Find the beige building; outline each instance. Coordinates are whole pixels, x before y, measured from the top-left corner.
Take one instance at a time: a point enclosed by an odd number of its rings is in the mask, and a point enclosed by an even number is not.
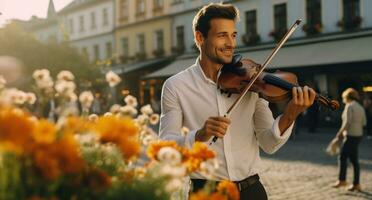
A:
[[[121,75],[123,79],[123,89],[139,97],[141,103],[150,102],[150,96],[154,96],[154,86],[155,82],[149,85],[140,81],[140,76],[150,73],[159,69],[166,64],[172,54],[171,49],[171,19],[169,15],[170,1],[164,0],[115,0],[116,16],[115,18],[116,22],[115,39],[116,43],[117,61],[119,64],[112,67],[113,71]]]

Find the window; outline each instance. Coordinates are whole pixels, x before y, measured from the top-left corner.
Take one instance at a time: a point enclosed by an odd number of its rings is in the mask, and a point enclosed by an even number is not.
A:
[[[143,32],[142,34],[138,34],[137,37],[137,52],[140,53],[144,53],[145,51],[145,40]]]
[[[245,23],[246,27],[246,33],[249,34],[257,34],[257,14],[256,10],[250,10],[252,11],[247,11],[245,14],[245,19],[246,19]]]
[[[84,32],[84,17],[82,14],[79,18],[79,32]]]
[[[111,42],[107,42],[106,45],[106,57],[107,59],[111,58],[112,54],[112,43]]]
[[[136,11],[137,15],[141,15],[145,13],[145,0],[137,0],[136,3]]]
[[[160,50],[158,49],[163,49],[163,45],[164,41],[163,36],[163,31],[161,30],[157,30],[159,31],[155,31],[155,47],[154,49]]]
[[[126,38],[122,38],[121,40],[122,46],[123,55],[128,56],[129,54],[129,47],[128,38],[124,37]]]
[[[94,58],[95,60],[99,60],[100,58],[100,56],[99,45],[94,45],[93,49],[94,53]]]
[[[275,31],[282,31],[287,29],[287,13],[286,4],[284,3],[282,4],[280,4],[274,5],[274,27]]]
[[[349,29],[358,28],[359,27],[361,23],[360,10],[360,1],[358,0],[343,0],[343,19],[344,27],[345,29]]]
[[[93,11],[91,14],[91,29],[95,29],[96,27],[96,19],[95,14]]]
[[[321,0],[307,0],[306,3],[306,10],[307,24],[311,25],[320,24],[321,24]]]
[[[73,21],[74,23],[73,19],[69,19],[69,24],[70,34],[73,34],[74,32],[74,25]]]
[[[306,0],[306,11],[307,23],[302,27],[303,31],[307,33],[307,35],[313,35],[317,34],[321,32],[321,0]]]
[[[178,26],[176,27],[176,31],[177,47],[180,48],[184,48],[185,46],[184,30],[184,26]]]
[[[103,20],[103,26],[104,26],[108,25],[108,13],[107,8],[105,8],[102,10]]]
[[[163,0],[153,0],[154,4],[154,9],[161,9],[163,6]]]
[[[128,0],[120,0],[119,9],[119,14],[120,18],[127,18],[128,16]]]

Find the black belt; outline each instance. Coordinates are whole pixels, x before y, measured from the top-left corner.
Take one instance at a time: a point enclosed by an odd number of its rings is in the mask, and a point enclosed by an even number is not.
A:
[[[256,183],[260,178],[258,174],[257,174],[250,176],[240,181],[234,181],[234,182],[237,186],[239,190],[240,191],[244,190]],[[198,190],[203,188],[207,181],[208,180],[200,179],[191,179],[193,186],[193,190],[194,192],[198,191]],[[219,182],[220,181],[216,181],[216,186]]]

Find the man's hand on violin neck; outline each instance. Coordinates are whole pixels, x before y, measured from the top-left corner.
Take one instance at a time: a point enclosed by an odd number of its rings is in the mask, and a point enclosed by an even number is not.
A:
[[[302,87],[296,87],[292,88],[292,98],[289,102],[284,112],[279,124],[281,132],[289,127],[297,117],[298,115],[304,111],[313,104],[315,99],[316,93],[313,89],[307,86]]]
[[[231,122],[229,118],[223,117],[217,116],[219,117],[210,117],[205,121],[204,125],[201,129],[197,131],[195,138],[196,142],[197,141],[205,142],[208,141],[210,137],[215,136],[219,137],[217,138],[222,138],[226,133],[226,131]]]
[[[288,113],[294,115],[295,118],[313,104],[316,94],[316,92],[311,88],[307,86],[302,87],[296,87],[292,88],[292,98],[288,104],[284,114]]]

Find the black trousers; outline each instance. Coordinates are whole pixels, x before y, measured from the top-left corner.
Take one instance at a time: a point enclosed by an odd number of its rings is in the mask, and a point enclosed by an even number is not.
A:
[[[339,176],[339,180],[342,181],[346,181],[347,169],[347,164],[348,159],[349,159],[353,166],[354,172],[354,177],[353,184],[359,184],[360,182],[360,168],[358,154],[358,148],[362,137],[358,137],[348,136],[344,144],[343,145],[339,159],[340,167]]]
[[[258,179],[255,183],[244,189],[240,191],[240,200],[266,200],[268,199],[266,191],[264,187],[260,181]],[[203,188],[207,181],[203,182],[197,181],[199,182],[193,182],[193,187],[192,191],[195,192]]]

